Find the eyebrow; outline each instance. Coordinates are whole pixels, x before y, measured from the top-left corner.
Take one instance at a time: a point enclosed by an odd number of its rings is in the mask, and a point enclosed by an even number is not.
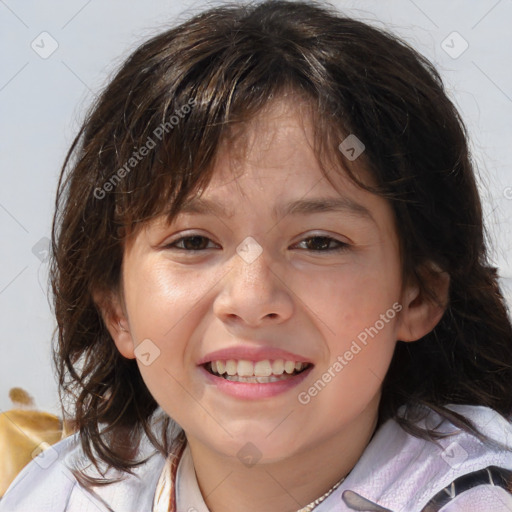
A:
[[[334,198],[324,197],[309,199],[301,199],[287,203],[283,205],[277,205],[272,212],[275,217],[280,218],[290,215],[303,215],[327,212],[342,212],[354,215],[371,220],[375,222],[374,218],[369,210],[364,206],[346,197],[338,197]],[[220,217],[229,218],[233,217],[236,212],[227,210],[223,205],[205,198],[194,198],[185,202],[180,210],[180,213],[203,214],[213,214]]]
[[[336,198],[325,198],[303,199],[291,202],[281,207],[278,207],[276,213],[283,216],[297,214],[306,214],[328,212],[342,212],[352,214],[374,220],[370,211],[364,206],[346,197],[338,197]]]

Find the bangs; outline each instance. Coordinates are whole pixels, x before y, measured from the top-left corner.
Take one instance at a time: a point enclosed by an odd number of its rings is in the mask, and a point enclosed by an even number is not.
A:
[[[97,170],[90,212],[97,209],[98,201],[110,203],[118,232],[133,232],[146,222],[158,215],[167,214],[169,221],[178,213],[184,201],[206,187],[210,181],[217,152],[224,141],[232,142],[234,132],[237,138],[254,116],[280,97],[291,95],[306,106],[315,130],[314,148],[321,164],[322,154],[338,167],[341,161],[348,170],[351,166],[336,148],[348,130],[343,127],[336,112],[340,108],[329,95],[321,94],[312,79],[311,62],[301,56],[303,48],[291,45],[279,34],[261,34],[258,28],[251,29],[251,18],[244,19],[245,27],[239,33],[233,29],[242,21],[233,22],[233,9],[220,8],[214,12],[222,29],[223,18],[229,14],[232,26],[213,32],[198,28],[201,18],[191,21],[186,29],[173,29],[147,42],[135,52],[100,98],[93,115],[84,136],[84,147],[89,155],[97,155],[97,161],[91,164]],[[245,12],[243,7],[238,7],[240,17]],[[101,148],[92,147],[101,140]],[[125,73],[123,69],[132,69],[131,74]],[[189,43],[193,34],[194,44]]]

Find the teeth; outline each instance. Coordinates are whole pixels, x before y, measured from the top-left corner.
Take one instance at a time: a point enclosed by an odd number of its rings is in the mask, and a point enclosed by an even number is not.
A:
[[[225,360],[211,361],[210,366],[211,372],[218,375],[224,375],[225,378],[232,381],[238,381],[260,383],[272,382],[286,378],[293,373],[302,371],[309,364],[288,360],[279,359],[272,361],[267,359],[255,362],[247,360]]]
[[[238,361],[237,370],[237,374],[240,376],[246,377],[253,376],[254,374],[254,366],[252,362],[250,361],[244,360],[240,360]]]
[[[236,375],[234,376],[225,376],[225,379],[233,382],[254,383],[259,383],[264,384],[272,382],[275,382],[288,379],[284,375],[278,376],[273,375],[266,377],[254,377],[256,376],[249,377],[243,377]]]
[[[284,365],[284,369],[287,374],[292,374],[295,370],[295,362],[291,361],[286,361]]]
[[[284,361],[281,359],[277,359],[279,360],[275,360],[272,365],[272,373],[275,375],[282,375],[284,371]]]
[[[235,360],[227,360],[226,363],[226,368],[225,368],[228,375],[232,376],[236,375],[237,371],[237,364]]]
[[[258,361],[254,366],[254,375],[257,377],[267,377],[271,375],[272,375],[272,366],[269,360],[265,360],[261,361]]]

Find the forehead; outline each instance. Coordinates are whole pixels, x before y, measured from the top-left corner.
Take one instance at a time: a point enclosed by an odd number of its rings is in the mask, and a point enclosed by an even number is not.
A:
[[[262,202],[268,203],[276,194],[281,199],[302,199],[301,204],[297,203],[290,207],[296,212],[320,211],[322,202],[314,199],[321,197],[326,199],[323,203],[324,209],[341,207],[347,211],[360,214],[367,214],[368,210],[348,197],[369,195],[366,191],[354,183],[333,153],[339,151],[335,144],[330,155],[325,153],[325,148],[319,147],[310,105],[302,101],[285,97],[271,103],[249,122],[234,126],[221,143],[213,164],[212,175],[209,185],[183,203],[182,212],[199,213],[214,212],[215,203],[238,194],[246,194],[249,189],[254,196],[260,193]],[[368,181],[368,174],[363,167],[350,169],[359,178]]]
[[[217,151],[214,162],[215,176],[222,179],[222,171],[229,167],[230,173],[225,173],[224,178],[229,179],[239,166],[248,167],[257,166],[260,176],[265,169],[274,169],[304,158],[312,165],[317,160],[315,148],[316,143],[314,122],[311,104],[306,100],[295,95],[281,97],[270,102],[248,121],[234,124],[227,129]]]

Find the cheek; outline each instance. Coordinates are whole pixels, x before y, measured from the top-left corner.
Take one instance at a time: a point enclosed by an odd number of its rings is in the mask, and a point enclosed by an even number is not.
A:
[[[378,257],[341,267],[329,276],[304,284],[304,289],[315,290],[309,296],[309,307],[319,312],[317,326],[323,332],[329,354],[328,360],[324,360],[317,369],[315,377],[309,388],[303,390],[302,403],[326,413],[334,406],[338,412],[337,421],[343,423],[361,412],[379,393],[396,345],[396,326],[398,313],[401,308],[399,303],[401,283],[397,260],[380,253]]]
[[[172,269],[168,262],[149,262],[125,280],[125,286],[127,301],[128,316],[130,320],[130,328],[136,342],[149,337],[162,342],[174,338],[173,345],[182,337],[172,334],[191,325],[191,321],[201,310],[205,298],[211,285],[208,273],[187,272],[186,274]]]
[[[303,290],[309,290],[307,304],[313,311],[318,312],[316,319],[317,328],[322,332],[329,358],[323,359],[317,370],[315,389],[311,390],[313,395],[322,389],[322,397],[318,399],[318,405],[338,404],[347,416],[364,407],[379,390],[390,363],[396,342],[397,309],[401,309],[399,303],[401,282],[398,267],[398,260],[381,253],[377,257],[366,261],[360,260],[339,268],[334,272],[322,276],[316,275],[314,280],[306,278],[302,284]]]
[[[172,268],[167,261],[154,261],[137,267],[137,271],[125,275],[125,295],[131,335],[135,345],[148,348],[151,364],[145,364],[144,358],[137,357],[140,372],[150,391],[160,405],[167,411],[183,407],[183,401],[191,398],[187,393],[196,394],[193,383],[184,391],[180,383],[189,382],[186,372],[193,365],[192,356],[195,340],[201,337],[201,330],[208,315],[208,294],[220,278],[213,273],[189,271],[185,274]]]
[[[295,280],[295,286],[304,302],[315,314],[318,327],[330,341],[330,345],[338,345],[341,350],[348,341],[356,338],[358,334],[373,326],[377,321],[379,329],[392,336],[389,329],[394,326],[394,322],[387,322],[384,329],[381,325],[381,315],[389,314],[386,320],[395,319],[393,304],[399,300],[401,284],[396,263],[387,258],[356,262],[323,272],[317,272],[313,275],[305,273]]]

